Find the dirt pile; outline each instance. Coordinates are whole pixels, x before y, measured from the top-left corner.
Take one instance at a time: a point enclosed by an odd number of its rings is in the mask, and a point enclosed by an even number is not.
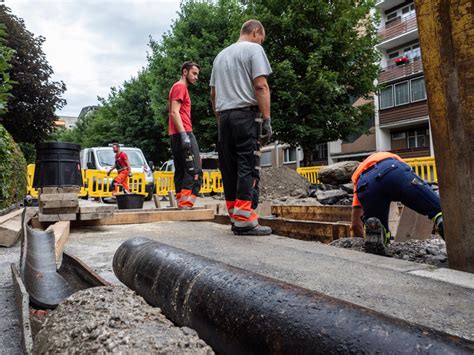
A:
[[[392,242],[388,247],[394,258],[400,259],[433,265],[439,267],[447,267],[447,254],[445,242],[440,238],[434,236],[430,239],[424,240],[411,240],[403,242]],[[338,247],[351,249],[359,251],[365,252],[364,241],[362,238],[342,238],[329,244]]]
[[[140,296],[123,287],[113,287],[97,287],[81,291],[74,294],[49,314],[42,329],[35,337],[33,353],[66,353],[70,354],[81,353],[157,353],[190,354],[214,354],[212,350],[204,341],[200,339],[195,331],[186,327],[180,328],[176,326],[164,316],[159,308],[150,307]]]
[[[271,200],[290,197],[297,198],[303,198],[308,196],[310,184],[308,180],[300,175],[295,170],[285,167],[270,167],[261,169],[260,176],[260,200]]]

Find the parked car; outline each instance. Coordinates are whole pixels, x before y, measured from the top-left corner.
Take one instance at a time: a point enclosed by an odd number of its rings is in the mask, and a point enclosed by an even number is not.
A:
[[[82,169],[94,169],[104,171],[108,171],[111,167],[115,165],[115,154],[111,147],[96,147],[83,149],[80,153],[80,160]],[[132,173],[145,173],[146,185],[145,189],[147,193],[145,200],[151,200],[155,188],[155,184],[153,174],[153,161],[147,162],[141,149],[132,147],[121,147],[121,150],[127,154],[132,169]]]

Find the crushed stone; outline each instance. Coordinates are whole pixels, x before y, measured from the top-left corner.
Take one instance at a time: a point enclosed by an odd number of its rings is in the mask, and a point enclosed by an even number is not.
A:
[[[139,296],[127,288],[118,286],[108,286],[91,288],[75,293],[53,311],[49,313],[42,328],[35,337],[33,353],[65,353],[69,354],[90,353],[133,353],[214,354],[213,350],[200,338],[194,330],[186,327],[177,327],[163,315],[160,309],[150,306]]]
[[[448,267],[446,245],[442,238],[433,235],[430,239],[422,240],[410,240],[403,242],[391,242],[388,247],[394,258],[406,260],[415,262],[428,264],[439,267]],[[341,238],[330,243],[330,245],[342,248],[346,248],[356,250],[361,252],[365,252],[365,247],[363,238]]]
[[[288,168],[283,166],[284,167],[270,167],[261,169],[260,174],[260,200],[271,200],[283,197],[303,198],[308,196],[310,183],[307,179],[297,173],[296,170]]]

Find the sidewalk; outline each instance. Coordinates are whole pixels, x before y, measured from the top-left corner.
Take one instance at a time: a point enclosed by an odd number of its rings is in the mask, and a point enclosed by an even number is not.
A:
[[[474,275],[445,269],[438,269],[425,265],[337,248],[314,242],[306,242],[273,235],[266,237],[236,237],[230,231],[229,227],[208,222],[162,222],[151,224],[83,228],[72,232],[66,250],[82,259],[109,281],[118,282],[113,273],[111,264],[114,252],[121,242],[136,236],[147,237],[213,259],[341,299],[405,320],[469,339],[474,340]]]

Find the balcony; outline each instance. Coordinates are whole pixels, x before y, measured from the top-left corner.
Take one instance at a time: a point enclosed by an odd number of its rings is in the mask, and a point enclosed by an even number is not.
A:
[[[398,155],[403,159],[415,158],[424,157],[428,157],[431,155],[430,152],[430,147],[428,146],[429,147],[410,148],[394,150],[391,150],[391,152]]]
[[[417,24],[416,17],[416,13],[404,18],[399,18],[390,23],[379,30],[379,36],[382,42],[378,45],[379,49],[385,49],[392,48],[414,39],[418,38]]]
[[[378,0],[375,5],[375,7],[385,11],[396,6],[401,4],[405,2],[407,0]]]
[[[395,64],[382,69],[379,75],[378,79],[379,83],[384,83],[413,75],[422,72],[423,70],[421,57],[417,57],[409,60],[409,62],[405,64],[399,65]]]

